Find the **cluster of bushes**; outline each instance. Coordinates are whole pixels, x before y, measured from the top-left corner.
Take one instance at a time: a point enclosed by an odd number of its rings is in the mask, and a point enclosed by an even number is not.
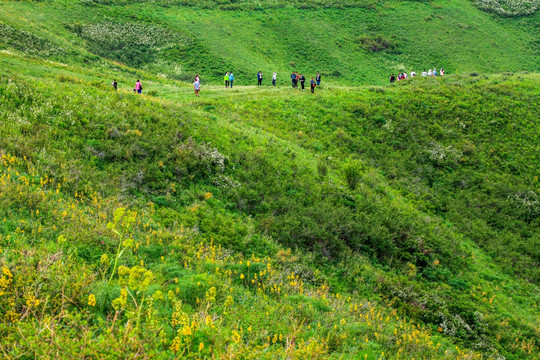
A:
[[[94,53],[109,59],[117,60],[131,66],[138,67],[143,67],[156,61],[161,50],[168,47],[177,46],[183,41],[177,36],[163,28],[142,23],[121,23],[105,22],[103,23],[78,25],[80,24],[69,25],[68,28],[87,41],[88,45],[88,49]]]
[[[45,58],[49,58],[55,56],[64,54],[65,50],[46,39],[38,37],[33,34],[23,30],[16,29],[6,24],[0,23],[0,46],[4,47],[13,48],[32,56],[37,56]]]
[[[189,138],[188,127],[180,123],[184,119],[173,112],[163,112],[159,104],[140,102],[135,99],[126,102],[125,94],[108,93],[104,96],[100,93],[91,92],[80,96],[70,96],[67,101],[60,101],[51,94],[46,101],[41,95],[8,79],[3,79],[4,91],[0,95],[5,102],[0,113],[12,120],[3,131],[4,142],[3,149],[22,156],[34,157],[44,164],[43,174],[57,178],[64,177],[71,179],[69,187],[76,189],[91,187],[100,179],[102,186],[123,190],[124,195],[154,194],[159,196],[178,190],[182,186],[189,186],[193,181],[210,183],[223,181],[223,175],[228,159],[213,147],[206,144],[198,144]],[[76,164],[83,164],[99,170],[101,174],[92,180],[82,175]],[[43,142],[56,145],[62,152],[56,153],[47,148],[35,153],[31,150],[35,144]],[[62,130],[58,133],[41,132],[48,125]],[[70,81],[70,87],[74,84],[86,86],[88,82]],[[74,150],[79,154],[76,158],[66,155]],[[60,88],[53,83],[49,89],[54,92]],[[170,121],[174,117],[180,124]],[[104,91],[99,87],[94,87],[98,91]],[[27,136],[32,136],[33,140],[28,140]],[[65,167],[61,163],[73,165]],[[86,110],[80,107],[83,102]],[[71,150],[67,149],[68,142]]]
[[[358,42],[359,41],[363,49],[370,52],[378,52],[386,50],[392,51],[396,49],[397,45],[395,39],[390,39],[380,34],[375,35],[365,35],[359,38]]]

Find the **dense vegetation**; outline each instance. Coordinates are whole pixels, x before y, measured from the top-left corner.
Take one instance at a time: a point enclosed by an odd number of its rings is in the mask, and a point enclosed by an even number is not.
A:
[[[470,1],[416,2],[271,2],[82,1],[77,3],[46,1],[7,1],[0,5],[0,324],[2,358],[172,358],[453,359],[533,359],[539,357],[540,142],[539,75],[522,72],[483,75],[475,72],[375,86],[389,66],[422,64],[435,49],[426,37],[409,44],[400,40],[421,33],[413,20],[401,29],[400,10],[418,11],[462,38],[459,46],[435,51],[443,58],[454,52],[456,70],[538,69],[537,35],[530,32],[537,23],[537,13],[525,18],[501,18],[478,11]],[[315,95],[283,87],[236,87],[227,91],[220,85],[206,85],[231,66],[244,82],[259,63],[267,73],[279,63],[281,85],[292,62],[326,75]],[[332,41],[327,54],[293,46],[314,19],[327,27],[313,30],[310,42]],[[467,38],[465,27],[487,25],[475,51],[463,45]],[[196,70],[204,76],[202,98],[194,98],[190,84],[179,82]],[[275,46],[250,48],[258,36],[270,36]],[[133,94],[132,85],[137,76],[144,82],[144,96]],[[499,56],[493,55],[490,40],[503,38]],[[370,82],[375,85],[343,87],[342,83]],[[230,47],[231,55],[221,56],[219,44]],[[379,53],[368,50],[374,45],[387,44]],[[119,92],[111,89],[112,78],[119,79]],[[327,31],[345,25],[340,36]],[[363,78],[349,79],[361,69]],[[484,66],[475,56],[487,56]]]
[[[428,356],[441,341],[439,357],[459,355],[437,335],[484,354],[503,353],[507,358],[531,356],[536,350],[538,252],[537,168],[532,165],[538,155],[537,132],[536,77],[511,75],[491,78],[470,77],[417,81],[391,88],[329,89],[313,97],[284,90],[238,90],[228,94],[215,87],[200,101],[187,100],[189,88],[173,93],[184,105],[108,91],[89,74],[55,75],[53,66],[37,62],[32,67],[49,66],[49,78],[12,74],[2,80],[2,147],[4,156],[2,199],[2,250],[6,271],[3,308],[16,325],[4,324],[3,333],[24,352],[58,351],[33,338],[45,325],[59,328],[49,335],[89,346],[89,354],[97,354],[103,343],[129,335],[135,353],[141,350],[143,338],[150,342],[144,354],[192,351],[194,358],[202,341],[201,354],[254,354],[265,348],[279,358],[282,350],[299,357],[303,350],[322,357],[350,354]],[[419,323],[431,338],[424,338],[418,348],[411,327],[405,342],[395,337],[403,318]],[[464,118],[464,97],[480,101],[489,117]],[[172,313],[189,315],[192,334],[177,337]],[[381,323],[340,312],[367,303]],[[289,312],[292,323],[268,323],[262,320],[268,310]],[[131,224],[123,223],[117,209],[125,207],[137,214]],[[207,316],[220,321],[217,333],[202,322]],[[515,130],[512,139],[503,136],[510,118]],[[86,308],[75,318],[66,318],[63,311]],[[111,329],[110,336],[88,337],[104,328]],[[316,312],[308,316],[296,308],[298,304]],[[511,110],[509,102],[516,98],[523,102]],[[493,141],[498,141],[498,156],[491,153]],[[270,265],[272,278],[261,275]],[[16,348],[4,347],[5,353],[16,354]],[[67,303],[60,291],[70,291]],[[506,170],[514,165],[520,176]],[[485,212],[493,207],[500,217]],[[159,334],[159,338],[148,340],[149,333]],[[523,165],[520,154],[531,160]],[[61,276],[66,266],[75,268]],[[44,278],[55,281],[44,287]]]

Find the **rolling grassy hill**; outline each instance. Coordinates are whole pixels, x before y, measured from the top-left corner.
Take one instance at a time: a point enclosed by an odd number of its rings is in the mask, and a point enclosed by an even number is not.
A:
[[[236,74],[238,83],[252,84],[259,69],[267,76],[267,85],[273,71],[279,72],[279,83],[286,84],[290,71],[295,70],[313,75],[318,71],[331,81],[348,84],[383,84],[392,72],[444,67],[448,73],[478,72],[491,73],[522,70],[538,71],[538,28],[539,12],[528,16],[506,18],[479,10],[473,2],[465,0],[439,1],[358,1],[343,4],[330,2],[313,3],[301,2],[286,6],[282,3],[266,1],[225,4],[217,2],[191,2],[163,1],[82,1],[72,2],[49,0],[45,1],[4,1],[0,7],[1,43],[32,55],[41,56],[64,63],[88,64],[94,68],[104,66],[103,58],[179,80],[190,80],[198,72],[204,81],[221,82],[223,73],[233,70]],[[109,61],[105,66],[114,67]]]
[[[498,14],[479,10],[483,3],[466,1],[294,2],[257,2],[95,1],[74,2],[48,1],[8,1],[0,4],[0,201],[0,350],[5,358],[173,358],[454,359],[535,359],[539,353],[540,170],[539,75],[518,70],[538,70],[537,38],[538,14],[518,17],[501,17],[517,10],[509,1]],[[218,83],[223,69],[234,68],[241,86],[260,66],[266,74],[277,67],[283,85],[292,62],[303,71],[323,71],[325,83],[314,95],[284,87],[239,86],[227,91]],[[389,71],[446,59],[445,68],[458,74],[380,86]],[[204,77],[202,98],[194,98],[191,85],[178,80],[190,79],[195,71]],[[142,78],[145,96],[132,94],[134,78]],[[380,44],[388,39],[388,49],[373,52],[365,48]],[[112,78],[120,80],[119,92],[110,89]]]

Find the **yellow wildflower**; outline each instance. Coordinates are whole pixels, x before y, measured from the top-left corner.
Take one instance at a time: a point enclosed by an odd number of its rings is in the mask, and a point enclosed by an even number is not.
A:
[[[181,339],[178,337],[176,337],[173,341],[170,347],[170,350],[174,352],[178,352],[180,348],[181,343]]]
[[[188,336],[192,335],[192,331],[191,327],[190,327],[186,325],[186,326],[183,327],[182,331],[182,335],[187,336]]]
[[[94,295],[95,294],[90,294],[88,298],[88,305],[93,307],[94,306],[96,305],[96,299]]]
[[[233,300],[232,296],[229,295],[226,299],[224,305],[225,307],[229,307],[233,305],[234,304],[234,300]]]
[[[2,270],[3,274],[7,277],[10,278],[14,277],[13,276],[10,271],[8,267],[4,266],[3,265]]]

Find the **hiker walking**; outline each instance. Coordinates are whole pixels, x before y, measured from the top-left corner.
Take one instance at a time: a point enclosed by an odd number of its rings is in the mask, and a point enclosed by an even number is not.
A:
[[[142,84],[139,79],[138,81],[137,79],[136,85],[135,83],[135,88],[134,90],[139,94],[143,93],[142,92],[143,86],[142,88]]]
[[[427,77],[427,75],[428,75],[426,71],[424,70],[421,75],[423,76],[421,77]]]
[[[299,79],[301,85],[301,89],[304,90],[305,90],[305,83],[306,79],[303,74],[300,74]]]
[[[294,72],[296,73],[295,86],[297,89],[299,80],[299,76],[298,72]]]
[[[437,71],[435,67],[433,70],[433,76],[437,77],[435,76],[437,76]]]
[[[291,77],[292,87],[293,88],[295,88],[296,75],[294,71],[293,71],[290,77]]]
[[[261,71],[259,71],[257,75],[257,79],[258,83],[257,84],[258,86],[262,86],[262,80],[263,76]]]
[[[317,86],[315,81],[313,77],[311,79],[311,93],[314,94],[315,87]]]
[[[276,72],[274,72],[272,78],[272,84],[275,88],[276,84],[276,80],[277,76]]]
[[[228,88],[230,83],[229,78],[229,74],[227,71],[224,77],[224,79],[225,87]]]
[[[200,78],[198,74],[195,76],[194,82],[195,81],[199,81],[200,83]]]
[[[411,78],[414,78],[416,76],[416,72],[414,71],[415,70],[411,71]]]
[[[390,77],[390,83],[394,83],[396,80],[396,78],[394,74],[393,73]]]
[[[427,75],[431,77],[433,76],[432,70],[430,69],[429,68],[428,73]]]
[[[200,81],[196,78],[193,85],[194,87],[195,96],[198,97],[199,97],[200,87]]]
[[[440,76],[444,76],[445,75],[444,68],[441,68],[440,71]]]
[[[232,70],[229,75],[230,88],[234,88],[233,87],[234,76]]]
[[[320,86],[321,80],[321,76],[319,72],[318,72],[316,76],[316,85],[319,86]]]
[[[117,90],[118,85],[116,79],[114,79],[112,83],[113,84],[111,84],[115,91],[116,90]]]

